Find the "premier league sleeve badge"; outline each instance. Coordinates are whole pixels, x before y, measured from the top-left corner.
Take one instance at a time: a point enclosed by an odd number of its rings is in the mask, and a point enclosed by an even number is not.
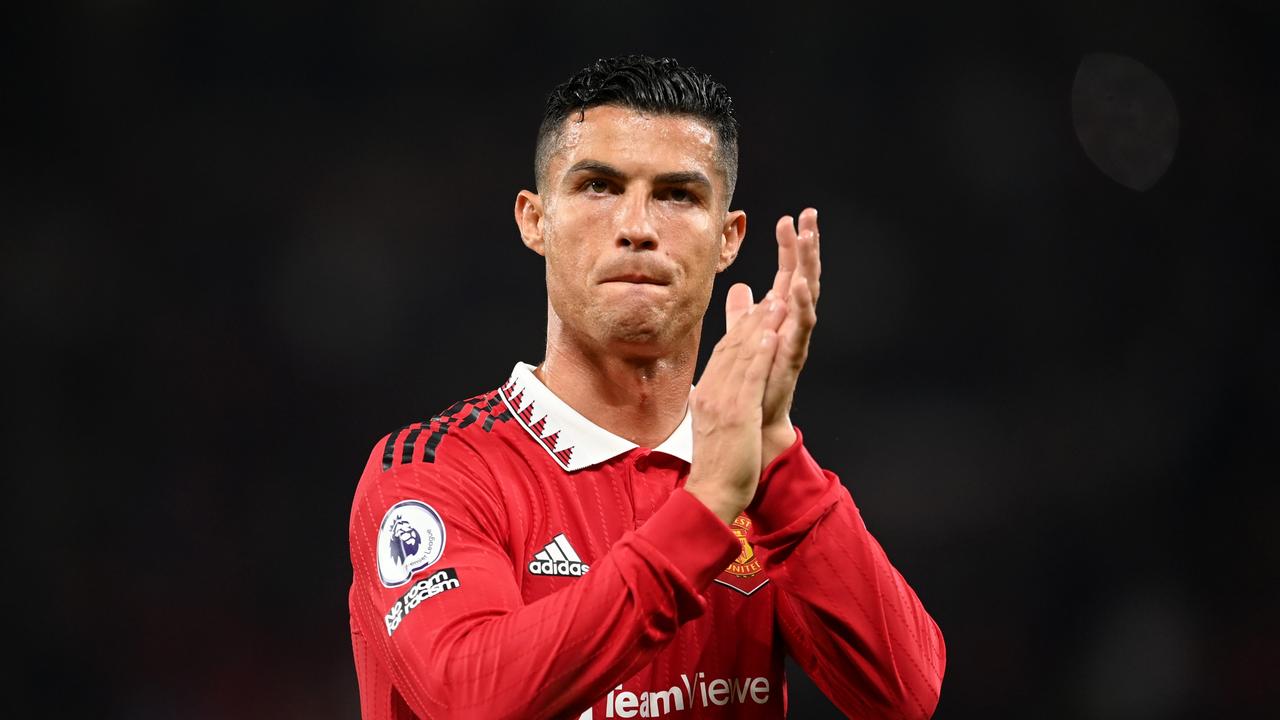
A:
[[[388,510],[381,521],[377,542],[377,563],[380,579],[384,586],[392,588],[404,585],[417,572],[431,566],[439,560],[445,547],[446,533],[442,519],[432,507],[418,500],[406,500],[397,503]]]

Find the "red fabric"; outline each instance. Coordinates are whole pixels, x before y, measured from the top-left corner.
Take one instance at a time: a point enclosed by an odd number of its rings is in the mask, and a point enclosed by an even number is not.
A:
[[[803,435],[797,429],[797,441],[767,467],[749,512],[757,524],[756,544],[770,553],[770,576],[778,588],[777,620],[789,653],[836,706],[852,717],[929,717],[936,706],[945,665],[945,647],[940,630],[867,529],[852,498],[833,473],[821,469],[803,445]]]
[[[494,392],[459,404],[415,433],[402,434],[376,444],[356,491],[349,528],[353,578],[350,596],[352,642],[365,720],[414,718],[675,717],[778,718],[785,714],[784,655],[792,655],[844,713],[859,717],[927,717],[935,707],[944,664],[943,640],[936,626],[863,525],[852,499],[832,473],[821,471],[798,440],[767,468],[756,503],[749,510],[751,548],[682,487],[690,465],[670,455],[637,448],[598,465],[569,473],[506,413]],[[446,531],[439,559],[396,588],[383,585],[377,563],[379,529],[389,509],[404,500],[419,500],[438,512]],[[538,575],[527,566],[560,533],[589,569],[580,576]],[[388,614],[411,588],[451,570],[457,585],[424,598],[388,633]]]

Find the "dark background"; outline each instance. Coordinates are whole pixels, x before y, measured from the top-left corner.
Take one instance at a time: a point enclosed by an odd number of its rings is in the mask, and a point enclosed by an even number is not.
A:
[[[744,255],[719,285],[706,335],[723,332],[717,308],[730,281],[766,286],[772,275],[772,221],[811,204],[821,209],[825,272],[820,324],[794,413],[818,459],[843,476],[872,529],[944,630],[949,654],[939,718],[1254,718],[1274,711],[1278,606],[1277,377],[1277,17],[1268,2],[954,4],[893,10],[855,5],[629,4],[440,5],[433,3],[150,2],[134,0],[11,13],[0,36],[4,86],[2,273],[8,370],[2,419],[11,664],[2,703],[49,718],[354,718],[358,713],[347,629],[347,518],[354,485],[372,443],[385,432],[500,384],[516,360],[539,360],[545,317],[540,260],[521,246],[510,213],[516,190],[531,184],[532,143],[546,91],[595,57],[633,51],[673,55],[721,78],[735,96],[743,131],[738,205],[752,218]],[[1178,147],[1168,171],[1146,192],[1122,186],[1089,160],[1073,127],[1072,86],[1081,58],[1098,51],[1133,57],[1162,79],[1178,107]],[[835,711],[801,678],[793,678],[793,717],[823,717]]]

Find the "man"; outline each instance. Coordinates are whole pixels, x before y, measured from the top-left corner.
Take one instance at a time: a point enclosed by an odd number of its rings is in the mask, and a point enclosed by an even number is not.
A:
[[[514,209],[524,244],[546,259],[548,334],[545,358],[537,367],[519,364],[501,388],[456,404],[428,421],[406,426],[377,443],[356,492],[351,518],[351,629],[364,718],[719,717],[777,718],[785,715],[784,657],[790,653],[839,708],[854,717],[928,717],[936,706],[945,659],[940,631],[864,526],[849,493],[811,458],[788,417],[791,400],[815,321],[820,275],[816,210],[777,223],[779,269],[773,287],[758,305],[742,284],[729,289],[726,332],[691,393],[702,323],[716,275],[735,259],[746,231],[745,213],[728,209],[736,177],[737,131],[727,91],[710,77],[668,61],[635,56],[600,61],[574,75],[550,96],[536,152],[537,192],[520,191]]]

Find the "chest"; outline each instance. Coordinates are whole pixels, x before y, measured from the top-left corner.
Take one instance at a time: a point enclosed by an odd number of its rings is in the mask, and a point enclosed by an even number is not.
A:
[[[634,717],[654,697],[673,703],[671,710],[698,707],[700,714],[750,717],[755,710],[778,716],[782,701],[782,658],[774,625],[774,598],[768,583],[766,556],[749,542],[749,521],[744,515],[732,527],[743,549],[705,591],[706,612],[681,626],[673,642],[649,663],[598,703],[596,717]],[[688,465],[676,459],[637,450],[583,473],[550,472],[529,480],[512,501],[511,541],[523,600],[529,604],[580,581],[620,538],[642,526],[686,480]],[[664,715],[655,707],[649,707],[650,716]]]
[[[556,468],[528,467],[519,485],[513,486],[507,503],[511,516],[509,545],[525,602],[534,602],[590,571],[591,564],[605,556],[620,538],[642,526],[687,479],[689,464],[670,456],[637,449],[597,466],[569,474]],[[731,527],[743,550],[718,576],[706,596],[713,606],[736,615],[767,603],[762,592],[768,582],[766,555],[749,542],[750,519],[741,515]],[[747,598],[755,598],[754,602],[744,603]]]
[[[536,463],[520,468],[519,481],[508,487],[507,507],[510,520],[508,546],[519,575],[523,597],[528,603],[564,587],[564,583],[589,572],[591,563],[604,556],[620,538],[644,524],[686,478],[688,464],[668,456],[635,450],[593,467],[570,473]]]

